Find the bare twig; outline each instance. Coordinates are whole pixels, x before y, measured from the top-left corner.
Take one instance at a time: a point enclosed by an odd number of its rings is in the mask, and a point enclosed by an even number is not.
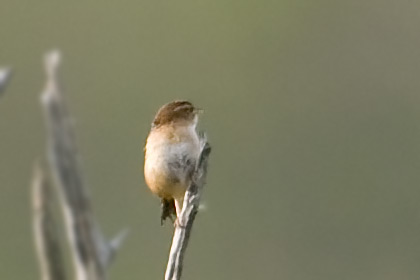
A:
[[[1,96],[11,77],[11,73],[12,73],[11,69],[6,67],[5,68],[1,68],[0,66],[0,96]]]
[[[183,206],[174,234],[165,276],[165,280],[179,280],[181,277],[183,266],[184,255],[188,244],[194,220],[199,208],[199,204],[207,172],[208,159],[211,151],[211,148],[204,135],[201,140],[202,144],[202,147],[199,160],[193,178],[193,180],[186,193],[184,198],[184,202]]]
[[[41,280],[66,280],[65,271],[62,257],[62,253],[59,242],[57,223],[55,223],[52,206],[52,200],[50,191],[50,187],[47,181],[44,170],[40,167],[39,163],[35,165],[32,183],[32,197],[33,219],[33,226],[35,241],[40,268],[41,276]]]
[[[60,61],[60,55],[58,51],[52,51],[46,55],[45,61],[47,76],[47,84],[42,96],[42,103],[46,118],[48,138],[48,154],[51,167],[59,192],[65,220],[66,230],[72,253],[72,257],[75,267],[77,280],[106,280],[106,271],[109,266],[114,254],[121,242],[110,242],[106,241],[95,220],[83,175],[77,148],[75,143],[71,118],[67,110],[58,82],[58,68]],[[118,236],[117,240],[123,239]]]

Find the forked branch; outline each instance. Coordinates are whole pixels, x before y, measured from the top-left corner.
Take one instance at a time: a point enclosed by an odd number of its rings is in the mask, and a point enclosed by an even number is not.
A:
[[[107,270],[113,257],[125,234],[117,236],[115,241],[108,242],[100,230],[94,216],[82,171],[80,160],[74,137],[72,120],[68,112],[58,80],[58,69],[60,62],[60,53],[55,50],[46,55],[45,62],[47,77],[47,83],[41,99],[47,126],[48,144],[47,142],[48,157],[54,179],[58,188],[65,221],[66,230],[71,249],[73,262],[75,267],[76,280],[102,280],[106,279]]]

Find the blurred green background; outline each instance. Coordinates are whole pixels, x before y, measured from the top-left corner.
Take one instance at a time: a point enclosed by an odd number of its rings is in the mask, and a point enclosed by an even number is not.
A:
[[[162,279],[172,235],[172,225],[159,226],[159,202],[146,188],[142,175],[143,145],[154,113],[162,104],[177,99],[188,99],[205,110],[200,127],[208,132],[213,148],[204,200],[207,210],[199,213],[187,253],[184,279],[303,279],[359,280],[420,279],[420,259],[420,3],[416,1],[371,0],[337,1],[284,0],[242,1],[163,0],[66,2],[45,0],[41,2],[2,0],[0,7],[0,64],[13,66],[15,74],[0,103],[0,279],[39,279],[32,241],[29,187],[33,161],[44,154],[45,132],[39,100],[45,78],[41,56],[55,46],[63,51],[62,79],[76,126],[78,140],[97,215],[107,235],[111,236],[124,226],[132,229],[110,272],[110,279]]]

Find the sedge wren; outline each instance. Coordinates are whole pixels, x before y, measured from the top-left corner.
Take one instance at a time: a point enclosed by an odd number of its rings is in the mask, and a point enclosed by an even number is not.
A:
[[[161,198],[161,205],[162,209],[161,218],[161,224],[167,218],[179,217],[182,209],[183,200],[185,193],[191,182],[200,151],[200,145],[199,136],[196,130],[199,110],[187,101],[175,101],[164,105],[159,109],[153,121],[150,132],[147,138],[145,148],[145,155],[144,172],[145,180],[150,190],[156,195]]]

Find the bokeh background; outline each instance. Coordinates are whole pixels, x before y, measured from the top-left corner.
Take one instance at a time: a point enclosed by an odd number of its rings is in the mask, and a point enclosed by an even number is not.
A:
[[[29,186],[34,160],[44,155],[45,131],[38,99],[45,79],[41,57],[52,48],[59,48],[64,56],[62,78],[70,108],[75,120],[78,141],[96,213],[107,235],[111,236],[126,226],[132,230],[110,271],[110,279],[162,279],[172,235],[172,225],[160,226],[158,200],[147,191],[142,175],[143,145],[154,113],[162,104],[175,99],[188,99],[205,110],[200,127],[208,132],[213,149],[204,201],[207,209],[199,214],[187,254],[183,279],[280,279],[284,280],[331,279],[385,280],[390,279],[419,279],[420,275],[420,5],[419,1],[368,0],[342,1],[280,0],[248,1],[163,0],[62,2],[47,0],[38,2],[3,0],[0,4],[0,64],[14,67],[14,77],[0,101],[0,279],[39,279],[32,241]]]

